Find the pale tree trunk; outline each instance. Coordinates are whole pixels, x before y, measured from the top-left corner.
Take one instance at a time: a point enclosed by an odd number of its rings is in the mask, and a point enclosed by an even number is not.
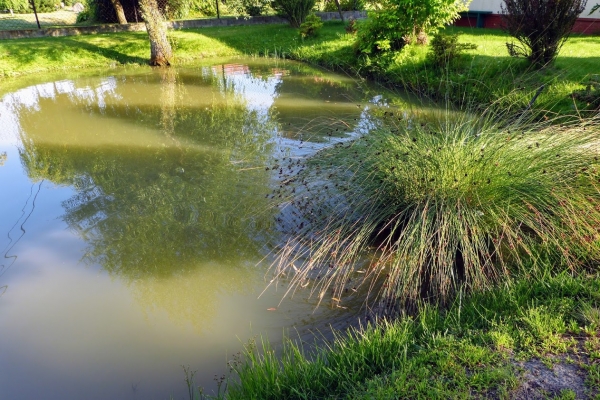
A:
[[[169,42],[167,38],[167,27],[164,19],[160,11],[156,0],[141,0],[140,5],[142,16],[145,22],[146,27],[150,42],[151,50],[150,65],[155,66],[169,66],[172,58],[172,50]]]
[[[111,0],[111,2],[113,6],[116,13],[119,24],[127,24],[127,20],[122,6],[120,0]]]

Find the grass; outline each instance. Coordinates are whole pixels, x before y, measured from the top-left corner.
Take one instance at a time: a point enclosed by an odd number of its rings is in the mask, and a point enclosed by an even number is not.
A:
[[[586,103],[574,101],[571,96],[572,91],[584,89],[591,76],[598,73],[597,66],[600,62],[600,36],[573,36],[565,43],[554,66],[540,71],[529,71],[523,61],[509,58],[505,46],[508,37],[500,31],[457,28],[447,28],[448,33],[462,32],[460,41],[478,44],[477,50],[468,51],[462,63],[452,70],[442,71],[429,65],[426,59],[427,47],[410,46],[393,58],[392,62],[358,59],[353,52],[354,36],[346,33],[342,22],[326,22],[318,37],[302,40],[297,31],[286,25],[265,25],[222,27],[173,31],[169,33],[175,49],[176,64],[191,64],[207,58],[251,56],[273,56],[298,60],[357,75],[371,77],[393,86],[406,88],[431,97],[447,94],[456,101],[466,90],[472,103],[487,105],[502,100],[503,104],[526,105],[543,83],[546,87],[536,102],[537,108],[556,113],[569,114],[586,109]],[[96,67],[100,68],[147,64],[149,48],[145,32],[129,32],[79,36],[7,40],[0,42],[0,76],[6,77]]]
[[[600,261],[600,160],[600,128],[594,120],[586,124],[564,125],[529,123],[520,118],[510,123],[505,115],[489,117],[467,113],[445,113],[425,119],[405,113],[386,113],[379,126],[355,141],[323,150],[306,162],[303,172],[287,177],[301,182],[288,188],[280,207],[287,210],[289,241],[277,254],[276,275],[293,276],[292,285],[308,288],[322,300],[340,302],[349,291],[366,284],[374,292],[395,305],[405,306],[425,298],[444,302],[460,290],[485,290],[500,282],[508,282],[514,274],[529,273],[549,261],[577,270]]]
[[[313,206],[318,213],[342,205],[324,225],[308,218],[297,241],[325,238],[314,259],[299,257],[295,243],[284,256],[299,264],[295,267],[324,265],[328,275],[312,287],[322,298],[330,294],[322,289],[333,287],[336,301],[355,284],[346,284],[362,261],[371,266],[372,288],[389,298],[412,300],[414,316],[338,337],[329,347],[308,351],[290,341],[279,356],[267,345],[249,347],[244,357],[232,365],[240,381],[231,380],[227,398],[455,398],[494,395],[504,396],[518,385],[513,359],[542,358],[552,363],[551,354],[583,355],[580,362],[586,373],[589,391],[599,391],[598,342],[599,277],[585,275],[585,267],[595,267],[598,260],[597,228],[599,224],[597,162],[588,143],[597,143],[597,121],[587,131],[571,125],[551,128],[516,124],[509,118],[502,123],[463,116],[422,125],[414,120],[398,121],[396,113],[369,138],[323,152],[310,163],[311,185],[327,199]],[[245,26],[170,32],[178,64],[190,64],[212,57],[269,56],[295,59],[374,79],[471,110],[493,106],[512,113],[525,109],[540,86],[545,85],[531,114],[540,119],[580,113],[588,106],[570,96],[595,74],[600,60],[600,36],[574,36],[566,42],[554,66],[540,71],[529,70],[522,61],[509,58],[505,50],[506,36],[499,31],[447,28],[449,32],[464,31],[460,41],[478,44],[453,68],[440,69],[429,64],[424,47],[410,46],[389,60],[367,60],[354,57],[353,36],[346,34],[341,23],[326,23],[317,39],[302,40],[294,29],[281,25]],[[74,74],[73,70],[146,64],[150,51],[144,31],[86,36],[0,41],[0,73],[3,89],[16,84],[12,77],[51,72]],[[354,197],[329,196],[326,180],[333,178],[332,186],[354,184],[358,195]],[[448,309],[437,309],[416,300],[437,293],[449,303]],[[364,261],[361,251],[375,245],[381,258]],[[464,301],[452,302],[452,294],[481,288],[487,291],[468,294]],[[492,285],[512,273],[518,272],[511,284],[499,287]],[[317,271],[306,271],[296,282],[302,287]],[[554,274],[566,264],[570,272]],[[564,390],[563,399],[573,395]]]
[[[339,334],[329,346],[312,348],[308,345],[288,340],[278,356],[266,341],[248,343],[244,356],[232,362],[233,373],[229,381],[227,399],[359,399],[368,398],[372,399],[503,398],[518,396],[520,386],[524,378],[518,367],[518,360],[540,359],[549,365],[553,363],[568,363],[586,376],[586,389],[591,396],[600,392],[597,363],[600,344],[592,321],[581,318],[580,311],[586,307],[598,307],[600,299],[600,276],[575,276],[565,272],[551,278],[524,280],[511,287],[472,295],[455,302],[446,311],[423,304],[415,316],[390,323],[386,322],[360,330],[351,330],[348,335]],[[563,388],[554,395],[572,399],[572,391],[581,388]]]

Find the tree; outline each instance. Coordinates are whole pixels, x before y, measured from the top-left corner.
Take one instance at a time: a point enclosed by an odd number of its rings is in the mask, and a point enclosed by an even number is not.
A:
[[[160,11],[156,0],[141,0],[140,5],[142,16],[145,22],[146,27],[150,42],[151,50],[150,65],[155,66],[169,66],[172,59],[172,49],[167,37],[167,27],[163,16]]]
[[[379,0],[372,4],[376,11],[370,13],[368,21],[359,28],[357,47],[360,52],[370,54],[381,52],[400,50],[406,44],[414,40],[420,43],[426,43],[428,35],[433,34],[439,29],[459,18],[459,13],[468,9],[469,0]]]
[[[273,0],[272,4],[272,8],[287,19],[292,27],[299,28],[309,14],[312,10],[315,4],[315,0]]]
[[[119,24],[126,24],[127,20],[125,14],[124,9],[120,1],[121,0],[111,0],[111,2],[114,8]]]
[[[507,43],[508,53],[514,57],[525,56],[535,68],[541,68],[553,62],[563,44],[567,39],[578,17],[585,8],[587,0],[505,0],[501,8],[503,14],[504,30],[520,43]]]

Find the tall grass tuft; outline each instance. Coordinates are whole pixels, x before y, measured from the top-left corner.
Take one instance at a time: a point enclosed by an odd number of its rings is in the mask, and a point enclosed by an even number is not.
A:
[[[515,272],[532,273],[549,259],[556,264],[567,264],[575,273],[586,267],[596,267],[600,258],[600,128],[596,119],[568,125],[533,123],[518,117],[508,121],[495,117],[446,112],[436,117],[424,119],[414,115],[385,112],[381,122],[362,138],[321,151],[307,162],[302,172],[292,178],[297,186],[281,206],[284,229],[289,235],[274,264],[276,276],[291,275],[290,292],[305,286],[321,300],[331,300],[338,306],[345,294],[354,293],[360,285],[368,283],[369,293],[378,295],[394,306],[414,304],[424,299],[445,302],[459,290],[484,290],[498,283],[509,282]]]

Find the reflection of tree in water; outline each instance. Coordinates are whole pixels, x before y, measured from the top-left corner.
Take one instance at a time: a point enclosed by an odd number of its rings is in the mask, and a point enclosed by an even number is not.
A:
[[[145,308],[164,307],[175,320],[201,321],[211,314],[219,291],[239,291],[250,287],[248,280],[254,276],[248,269],[259,257],[268,217],[264,214],[271,175],[264,167],[275,143],[274,137],[295,115],[304,120],[324,111],[325,99],[346,99],[342,108],[352,117],[359,117],[362,109],[334,90],[346,89],[346,83],[290,76],[283,80],[272,75],[270,68],[258,69],[252,66],[251,71],[222,68],[178,71],[156,71],[140,76],[111,78],[110,90],[104,92],[103,101],[93,101],[92,90],[79,90],[88,97],[65,91],[39,100],[39,106],[19,111],[23,130],[21,158],[30,177],[73,187],[77,193],[64,202],[66,222],[89,243],[84,259],[99,264],[111,274],[129,282],[136,297]],[[299,92],[311,102],[310,107],[293,110],[278,100]],[[253,97],[259,101],[246,102]]]
[[[104,120],[124,119],[123,136],[130,118],[138,122],[145,130],[155,129],[148,139],[149,148],[144,143],[88,145],[89,132],[61,143],[60,132],[27,129],[41,123],[35,118],[43,118],[56,109],[65,108],[65,102],[45,102],[41,106],[49,109],[44,113],[23,113],[21,121],[25,132],[31,132],[23,138],[22,160],[31,178],[45,178],[55,183],[73,186],[77,193],[64,202],[64,220],[90,244],[83,259],[100,264],[109,273],[132,283],[137,297],[168,308],[188,309],[179,302],[198,307],[190,298],[172,296],[190,295],[192,289],[183,283],[189,276],[202,286],[194,289],[204,293],[203,299],[208,302],[219,290],[242,290],[248,275],[247,267],[258,259],[267,218],[264,212],[269,177],[264,167],[273,130],[272,126],[247,108],[241,98],[222,91],[212,91],[213,98],[207,108],[179,106],[177,78],[168,72],[157,78],[161,83],[154,88],[158,104],[132,108],[121,103],[94,107],[86,106],[86,112],[96,117],[94,125],[87,128],[102,135]],[[66,107],[82,107],[81,104],[66,103]],[[208,275],[214,280],[198,279]],[[167,282],[179,282],[180,288]],[[164,290],[173,290],[171,297]]]

